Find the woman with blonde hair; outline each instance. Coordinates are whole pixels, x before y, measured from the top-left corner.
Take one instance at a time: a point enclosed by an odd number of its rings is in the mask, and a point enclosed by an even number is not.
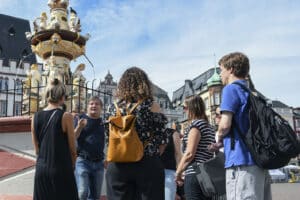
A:
[[[64,103],[66,92],[65,87],[57,78],[51,81],[50,86],[46,88],[46,97],[48,104],[45,109],[36,113],[35,114],[32,119],[32,137],[37,157],[34,184],[34,191],[33,200],[77,200],[78,198],[77,188],[73,171],[76,157],[75,138],[73,124],[73,116],[69,113],[65,112],[60,108]]]
[[[159,105],[153,101],[152,88],[152,84],[144,71],[136,67],[131,67],[124,72],[119,82],[116,95],[119,101],[118,101],[117,105],[121,110],[122,115],[126,115],[125,110],[130,110],[138,103],[139,103],[132,113],[136,116],[135,127],[139,138],[144,145],[144,155],[141,160],[134,162],[109,162],[108,165],[106,174],[107,190],[107,199],[112,200],[164,200],[164,167],[159,157],[168,141],[168,136],[174,132],[174,130],[166,129],[167,119],[160,111]],[[112,115],[115,115],[116,111],[113,111]]]
[[[205,106],[203,101],[200,96],[195,96],[188,100],[185,109],[186,110],[189,122],[189,126],[185,129],[182,144],[183,142],[183,151],[184,153],[176,171],[176,182],[180,184],[184,181],[184,189],[185,195],[186,200],[194,200],[211,199],[204,196],[202,192],[199,184],[197,180],[195,172],[192,165],[195,163],[202,163],[212,158],[214,154],[208,150],[208,145],[209,145],[215,142],[214,136],[214,131],[213,127],[209,124],[208,119],[205,113]],[[183,172],[184,174],[184,180],[183,179]]]

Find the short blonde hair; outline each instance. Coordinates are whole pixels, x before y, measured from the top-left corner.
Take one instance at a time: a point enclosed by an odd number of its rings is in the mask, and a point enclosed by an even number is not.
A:
[[[64,85],[61,81],[56,78],[51,81],[49,86],[47,86],[45,95],[47,102],[52,103],[58,103],[66,94],[66,90]]]

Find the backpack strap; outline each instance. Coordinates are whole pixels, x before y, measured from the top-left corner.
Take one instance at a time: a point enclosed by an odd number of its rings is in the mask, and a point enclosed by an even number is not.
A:
[[[119,107],[118,106],[117,102],[114,102],[114,103],[116,110],[116,116],[121,116],[121,112]]]
[[[139,100],[128,112],[127,114],[131,114],[143,101],[144,100]]]
[[[242,133],[242,132],[239,126],[235,121],[233,116],[232,120],[231,131],[231,150],[234,150],[235,146],[234,133],[234,128],[236,128],[239,135],[239,136],[243,138],[245,136]],[[238,82],[233,82],[232,84],[238,85],[239,86],[244,90],[248,92],[250,96],[252,94],[251,90],[243,84],[242,84]]]

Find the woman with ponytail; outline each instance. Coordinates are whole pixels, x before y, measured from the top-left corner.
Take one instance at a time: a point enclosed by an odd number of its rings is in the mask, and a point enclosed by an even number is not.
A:
[[[33,117],[31,126],[33,143],[34,145],[37,157],[34,184],[34,191],[33,200],[77,200],[78,196],[74,173],[73,171],[76,157],[75,138],[73,124],[73,116],[69,113],[63,111],[61,107],[64,103],[66,93],[65,86],[58,79],[54,79],[46,89],[45,95],[48,103],[45,109],[36,113]]]

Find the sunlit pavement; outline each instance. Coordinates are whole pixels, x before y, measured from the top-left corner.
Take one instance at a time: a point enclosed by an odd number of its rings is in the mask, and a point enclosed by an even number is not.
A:
[[[4,167],[10,166],[13,168],[19,168],[13,172],[15,173],[0,178],[0,200],[32,200],[33,186],[33,179],[35,170],[34,167],[20,167],[20,163],[24,163],[24,157],[27,164],[28,164],[28,159],[34,161],[35,159],[33,148],[31,141],[31,137],[30,133],[22,133],[14,134],[11,133],[7,134],[0,134],[0,148],[15,155],[9,155],[14,159],[20,159],[20,161],[16,160],[13,163],[8,165],[8,161],[12,160],[5,161],[8,155],[0,153],[0,172]],[[298,200],[300,196],[300,183],[276,183],[272,185],[272,196],[273,200]],[[104,195],[106,194],[105,183],[101,193]],[[106,200],[105,195],[100,200]],[[3,156],[6,156],[5,160]]]

